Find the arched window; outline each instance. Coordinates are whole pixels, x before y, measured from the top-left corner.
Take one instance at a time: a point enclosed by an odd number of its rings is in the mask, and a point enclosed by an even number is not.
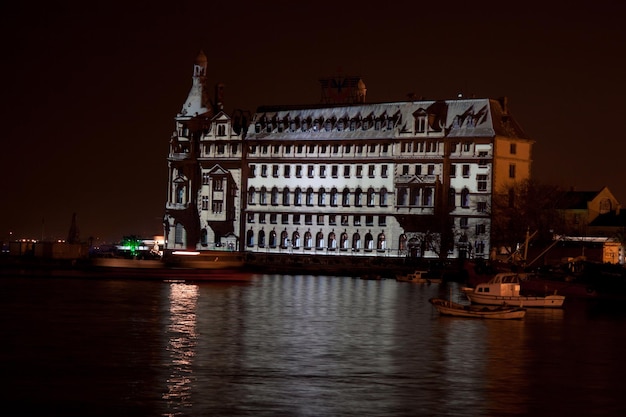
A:
[[[271,248],[275,248],[276,246],[276,238],[277,236],[275,230],[271,230],[269,236],[269,247]]]
[[[352,239],[352,249],[356,251],[360,250],[361,246],[361,241],[360,234],[358,233],[354,233]]]
[[[286,230],[285,230],[281,232],[280,248],[285,249],[288,247],[288,240],[289,242],[288,234]]]
[[[370,187],[367,192],[367,203],[368,207],[373,207],[375,204],[375,193],[374,189]]]
[[[347,250],[349,247],[349,243],[348,234],[345,232],[341,234],[340,239],[340,246],[341,250]]]
[[[302,197],[302,192],[300,187],[297,187],[294,192],[294,205],[299,206],[303,203],[301,201]]]
[[[265,234],[264,230],[260,230],[259,233],[258,242],[258,246],[261,247],[265,247]]]
[[[331,250],[335,250],[337,246],[336,236],[334,232],[332,232],[329,234],[328,241],[328,248]]]
[[[382,188],[380,191],[379,198],[379,203],[381,207],[383,207],[387,206],[387,192],[386,188]]]
[[[401,234],[399,238],[399,250],[403,251],[407,249],[407,238],[406,234]]]
[[[378,236],[377,239],[377,250],[385,250],[386,248],[386,239],[384,233],[381,232]]]
[[[247,231],[246,240],[248,248],[249,247],[253,247],[254,245],[254,233],[252,229],[251,229]]]
[[[469,194],[469,190],[466,188],[464,188],[461,193],[461,206],[464,208],[468,208],[470,204]]]
[[[316,234],[316,249],[323,249],[324,247],[324,235],[321,231]]]
[[[304,248],[307,249],[311,249],[313,244],[312,239],[312,235],[308,230],[304,235]]]
[[[330,195],[330,204],[332,207],[336,207],[337,205],[337,190],[334,186],[331,190]]]
[[[300,235],[298,231],[294,231],[292,235],[292,245],[294,249],[298,249],[299,248],[301,244],[300,239]]]
[[[306,195],[306,205],[308,206],[312,206],[313,204],[313,195],[314,193],[312,188],[310,186],[307,190]]]
[[[342,204],[345,208],[346,207],[350,206],[350,192],[348,188],[346,188],[343,190],[342,199]]]
[[[355,191],[355,206],[359,207],[362,206],[362,192],[361,188],[357,188]]]
[[[323,188],[323,187],[319,189],[318,194],[318,205],[321,206],[325,206],[326,193],[325,188]]]
[[[277,187],[273,187],[271,191],[271,204],[274,205],[278,205],[278,191]]]
[[[266,205],[267,203],[266,197],[267,191],[266,187],[264,186],[260,188],[259,195],[259,203],[262,205]]]
[[[255,196],[255,189],[254,187],[250,187],[248,193],[248,204],[254,204],[256,203]]]
[[[372,250],[373,248],[373,238],[372,234],[368,232],[365,236],[365,249],[368,250]]]
[[[283,206],[289,206],[290,202],[290,192],[288,187],[284,187],[283,192],[282,198]]]

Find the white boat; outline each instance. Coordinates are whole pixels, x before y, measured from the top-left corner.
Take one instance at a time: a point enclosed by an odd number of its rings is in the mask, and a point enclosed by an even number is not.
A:
[[[526,309],[516,306],[504,305],[488,306],[465,305],[439,298],[432,298],[428,301],[437,309],[440,314],[444,315],[460,317],[491,319],[522,319],[525,315]]]
[[[565,297],[561,295],[533,296],[520,295],[520,274],[508,272],[506,273],[497,273],[491,280],[486,283],[478,284],[474,289],[464,288],[463,291],[472,303],[486,305],[500,305],[504,303],[510,305],[516,306],[531,307],[556,308],[562,307]]]
[[[440,283],[442,279],[434,278],[430,277],[428,271],[420,270],[415,270],[414,272],[403,275],[396,275],[396,281],[403,282],[408,282],[424,284],[425,283]]]

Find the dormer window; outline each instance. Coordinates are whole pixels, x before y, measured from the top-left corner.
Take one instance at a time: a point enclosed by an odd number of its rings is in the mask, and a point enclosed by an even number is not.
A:
[[[343,119],[339,119],[337,123],[337,131],[343,131],[344,129],[344,123]]]
[[[219,124],[218,127],[218,136],[224,136],[226,135],[225,130],[226,132],[226,126],[223,124]]]

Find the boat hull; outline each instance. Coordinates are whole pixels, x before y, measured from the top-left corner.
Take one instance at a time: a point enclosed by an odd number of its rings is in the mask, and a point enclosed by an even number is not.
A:
[[[509,296],[491,295],[479,294],[475,292],[466,292],[467,298],[473,303],[478,304],[495,306],[505,304],[513,306],[524,307],[553,308],[558,308],[562,307],[565,299],[565,297],[560,295],[552,295],[544,297],[522,296]]]
[[[448,300],[437,298],[432,298],[429,301],[437,310],[441,315],[470,318],[491,319],[505,320],[503,319],[522,319],[526,313],[525,309],[518,307],[511,306],[481,307],[470,305],[462,305]]]

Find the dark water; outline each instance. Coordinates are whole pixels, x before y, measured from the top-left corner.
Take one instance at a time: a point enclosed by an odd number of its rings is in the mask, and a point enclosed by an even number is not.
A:
[[[0,414],[11,416],[401,416],[617,416],[626,415],[626,306],[568,300],[563,310],[530,310],[523,321],[489,321],[440,317],[426,300],[434,296],[458,296],[457,284],[422,286],[389,280],[373,281],[336,277],[258,275],[249,284],[194,284],[138,281],[0,278],[0,369],[4,388],[0,388]]]

